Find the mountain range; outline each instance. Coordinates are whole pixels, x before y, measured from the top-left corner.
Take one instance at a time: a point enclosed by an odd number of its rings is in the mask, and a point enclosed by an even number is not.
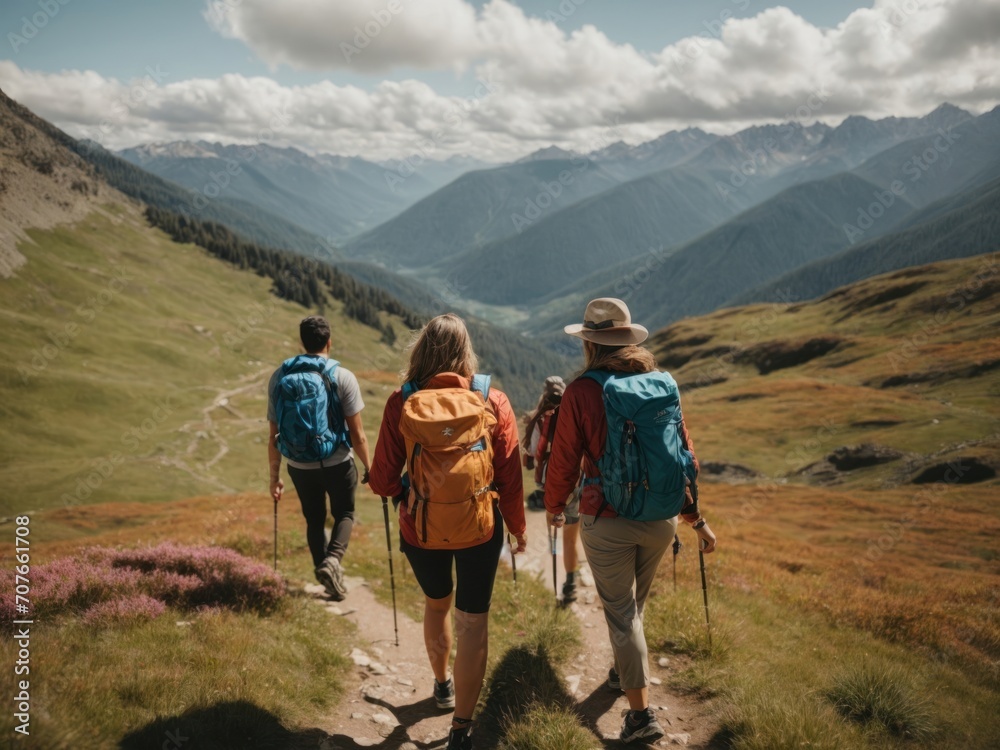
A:
[[[138,146],[116,155],[70,138],[46,123],[48,135],[84,159],[95,178],[148,205],[198,221],[214,222],[257,244],[315,257],[388,294],[417,316],[451,308],[468,315],[497,360],[508,359],[508,372],[535,375],[566,364],[554,350],[573,350],[558,334],[561,326],[576,319],[589,298],[620,296],[650,329],[739,302],[808,300],[842,284],[911,265],[992,251],[1000,240],[1000,108],[976,116],[946,103],[921,118],[847,118],[838,125],[790,123],[756,126],[723,137],[690,127],[635,146],[619,141],[585,155],[550,146],[508,165],[486,165],[473,159],[415,160],[413,168],[262,144],[247,146],[182,142]]]

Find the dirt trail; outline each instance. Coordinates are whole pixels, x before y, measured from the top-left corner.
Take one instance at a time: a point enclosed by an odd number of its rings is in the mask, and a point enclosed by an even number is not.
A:
[[[437,711],[431,698],[433,675],[426,661],[421,624],[399,613],[399,648],[394,645],[392,609],[378,602],[362,578],[348,579],[349,593],[345,602],[326,604],[332,614],[348,617],[359,629],[352,657],[354,664],[344,698],[322,728],[329,736],[320,742],[321,750],[364,747],[407,750],[443,747],[450,722],[450,712]],[[580,618],[586,650],[563,666],[562,674],[570,692],[576,696],[583,721],[603,739],[606,747],[621,747],[616,739],[627,703],[623,695],[607,689],[605,683],[612,658],[603,614],[593,585],[580,587],[578,601],[570,609]],[[651,686],[651,701],[669,737],[660,741],[660,746],[705,748],[716,725],[698,701],[690,697],[673,694],[662,684]],[[552,568],[543,513],[528,513],[529,551],[518,557],[518,576],[537,575],[551,587]],[[659,667],[656,654],[651,655],[651,675],[666,683],[671,666]],[[557,558],[560,589],[565,576],[560,553]],[[320,598],[324,596],[317,585],[306,588]],[[589,583],[589,569],[581,575]]]

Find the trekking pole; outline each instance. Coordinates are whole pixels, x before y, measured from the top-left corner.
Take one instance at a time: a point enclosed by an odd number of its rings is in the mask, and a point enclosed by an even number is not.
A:
[[[516,588],[517,579],[516,562],[515,545],[511,542],[512,536],[508,532],[508,544],[511,550],[511,558],[513,578],[513,582]]]
[[[712,642],[707,587],[707,583],[703,550],[708,544],[707,540],[699,543],[699,554],[701,578],[705,613],[709,647],[711,650]]]
[[[391,546],[390,525],[389,521],[388,502],[387,498],[383,496],[382,501],[384,520],[386,535],[390,576],[392,598],[394,627],[395,635],[395,645],[399,647],[399,641],[397,611],[396,597],[394,577],[393,559]]]
[[[557,543],[558,527],[553,525],[552,529],[551,544],[551,548],[553,572],[553,584],[555,597],[558,601],[557,563]],[[553,519],[555,520],[559,519],[563,514],[559,514]]]
[[[277,572],[278,542],[278,500],[274,500],[274,571]]]
[[[705,612],[709,649],[712,645],[711,630],[708,599],[707,588],[707,582],[703,550],[708,546],[708,542],[699,539],[698,547],[699,553],[699,560],[702,584],[703,598]],[[693,501],[697,507],[698,499],[698,486],[696,481],[691,481],[690,487]]]
[[[675,533],[674,541],[672,546],[673,550],[673,586],[674,592],[676,592],[677,586],[677,557],[681,549],[682,545],[678,535]]]

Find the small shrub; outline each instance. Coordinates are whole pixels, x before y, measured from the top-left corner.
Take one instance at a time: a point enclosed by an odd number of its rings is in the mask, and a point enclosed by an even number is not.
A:
[[[899,668],[886,664],[865,664],[845,670],[836,679],[826,695],[840,713],[847,718],[860,723],[882,727],[893,735],[911,739],[924,739],[933,733],[933,718],[927,701],[917,695],[905,674]]]
[[[50,176],[54,174],[54,166],[50,157],[44,156],[35,156],[32,161],[32,165],[36,171],[43,175]]]
[[[133,596],[101,602],[87,609],[82,618],[85,624],[93,626],[122,625],[129,625],[136,624],[154,619],[165,612],[166,608],[165,603],[146,595],[141,594]]]
[[[506,726],[503,738],[503,747],[513,750],[563,750],[568,747],[577,750],[588,750],[603,747],[594,735],[581,726],[579,719],[571,710],[536,706],[525,714],[510,721]]]
[[[117,617],[115,606],[152,601],[158,602],[160,607],[169,606],[198,611],[215,608],[243,611],[271,612],[286,594],[284,580],[267,566],[228,549],[202,546],[183,546],[166,543],[158,546],[123,550],[99,547],[89,548],[74,557],[60,558],[32,570],[32,608],[35,615],[81,614],[88,622],[124,622],[128,617]],[[0,602],[0,622],[9,623],[15,618],[14,601],[5,597]],[[4,570],[0,575],[0,584],[6,591],[13,591],[13,573]]]

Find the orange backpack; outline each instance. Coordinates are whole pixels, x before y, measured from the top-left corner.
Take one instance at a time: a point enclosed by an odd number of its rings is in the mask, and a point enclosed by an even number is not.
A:
[[[433,388],[419,391],[415,383],[405,383],[401,392],[404,400],[400,422],[400,430],[405,442],[410,486],[407,509],[415,523],[419,546],[430,549],[461,549],[482,543],[492,536],[494,528],[493,504],[499,497],[494,485],[492,436],[497,420],[489,404],[489,376],[478,375],[473,378],[471,388]]]

